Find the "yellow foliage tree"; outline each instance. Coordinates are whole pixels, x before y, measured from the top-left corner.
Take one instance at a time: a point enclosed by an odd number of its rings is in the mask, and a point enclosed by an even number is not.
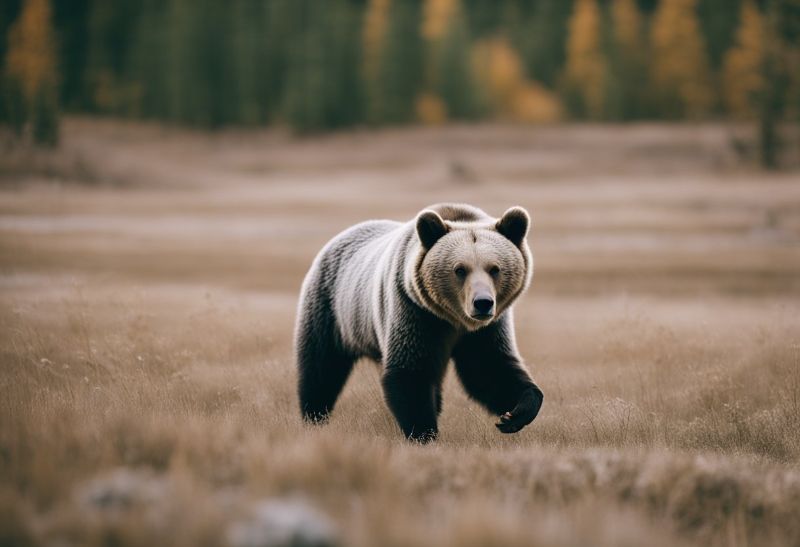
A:
[[[460,9],[460,0],[425,0],[422,17],[421,28],[421,35],[427,42],[427,48],[425,62],[425,75],[426,87],[434,89],[437,77],[437,60],[440,53],[441,43],[453,19],[458,13]],[[433,91],[428,91],[421,94],[416,103],[417,118],[425,124],[440,124],[447,120],[447,106],[442,98]]]
[[[723,97],[729,111],[739,117],[750,118],[756,116],[756,96],[762,91],[764,83],[762,72],[762,66],[764,55],[764,22],[762,14],[752,0],[745,0],[741,7],[740,24],[736,34],[735,44],[726,54],[723,67]]]
[[[460,4],[459,0],[426,0],[424,6],[421,35],[428,40],[433,41],[441,39],[445,34],[451,21],[460,8]]]
[[[473,46],[472,59],[473,71],[482,86],[486,100],[494,111],[501,114],[508,113],[512,95],[522,84],[524,80],[524,74],[520,58],[506,39],[494,38],[480,41]]]
[[[614,0],[611,9],[611,13],[614,39],[619,49],[628,57],[635,56],[641,56],[643,52],[642,35],[642,16],[637,7],[635,0]]]
[[[604,108],[607,65],[600,45],[601,14],[596,0],[577,0],[568,23],[567,56],[564,79],[568,95],[575,98],[579,104],[578,108],[591,118],[598,118],[602,116]]]
[[[561,102],[555,94],[539,83],[534,81],[529,81],[522,84],[512,95],[511,110],[513,119],[520,122],[529,123],[555,123],[563,118],[563,110]]]
[[[379,94],[375,89],[375,83],[378,77],[380,61],[388,24],[389,11],[391,6],[390,0],[369,0],[364,19],[363,38],[363,71],[369,103],[370,117],[374,117],[374,112],[378,110]]]
[[[651,81],[654,87],[654,92],[660,101],[662,110],[668,115],[679,116],[699,117],[707,113],[712,107],[713,99],[706,48],[701,34],[696,11],[697,0],[666,0],[659,3],[652,25],[651,44],[652,48]]]
[[[388,23],[388,17],[390,5],[390,0],[370,0],[366,10],[364,22],[363,39],[364,61],[364,69],[367,79],[375,77],[382,47]]]
[[[447,121],[447,108],[443,100],[433,93],[427,92],[419,95],[415,102],[415,111],[417,119],[425,125],[440,125]]]
[[[562,116],[562,106],[556,95],[537,83],[526,80],[520,57],[505,38],[494,38],[480,41],[473,47],[472,64],[476,79],[483,88],[483,95],[491,110],[501,118],[528,123],[548,123],[558,121]]]
[[[10,29],[8,35],[7,66],[7,75],[21,97],[19,102],[22,110],[20,123],[24,126],[30,123],[34,139],[42,144],[56,144],[58,130],[57,109],[57,90],[58,81],[56,67],[55,48],[50,5],[48,0],[25,0],[19,18]]]

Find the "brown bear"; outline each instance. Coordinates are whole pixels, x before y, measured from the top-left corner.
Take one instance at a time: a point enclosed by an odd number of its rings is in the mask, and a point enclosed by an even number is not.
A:
[[[404,223],[385,220],[368,221],[351,227],[334,238],[317,255],[302,285],[294,342],[299,373],[299,399],[303,418],[313,423],[326,421],[357,359],[365,356],[383,364],[382,384],[386,401],[406,437],[423,442],[437,438],[437,420],[442,404],[442,382],[448,362],[452,359],[458,376],[469,396],[500,418],[496,428],[505,433],[517,432],[535,419],[544,397],[525,367],[515,344],[512,305],[529,284],[533,273],[532,256],[526,241],[530,221],[528,213],[521,207],[511,207],[497,220],[474,206],[459,204],[438,204],[422,211],[414,220]]]

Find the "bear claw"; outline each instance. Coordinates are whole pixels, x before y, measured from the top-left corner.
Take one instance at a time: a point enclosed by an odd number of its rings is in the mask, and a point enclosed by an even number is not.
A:
[[[519,423],[519,420],[514,421],[514,417],[509,411],[499,417],[500,422],[495,424],[499,431],[503,433],[513,433],[517,432],[523,428],[527,424]]]

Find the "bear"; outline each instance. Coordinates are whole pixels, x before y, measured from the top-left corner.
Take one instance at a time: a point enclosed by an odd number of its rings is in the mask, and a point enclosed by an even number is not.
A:
[[[533,272],[533,258],[526,240],[531,219],[523,207],[511,207],[498,219],[471,205],[443,203],[424,209],[411,221],[370,220],[350,227],[327,243],[315,258],[303,282],[299,301],[294,341],[298,371],[298,393],[302,418],[311,423],[326,423],[356,361],[365,357],[382,364],[382,385],[385,401],[406,438],[423,443],[438,438],[437,420],[442,408],[442,383],[449,361],[453,361],[458,378],[469,396],[499,418],[496,427],[503,433],[515,433],[533,421],[542,406],[543,394],[524,365],[515,341],[512,305],[529,286]]]

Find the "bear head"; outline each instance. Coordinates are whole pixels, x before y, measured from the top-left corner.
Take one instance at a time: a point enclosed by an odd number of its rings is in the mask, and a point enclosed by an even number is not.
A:
[[[498,219],[491,218],[480,210],[471,208],[457,211],[461,214],[453,214],[454,209],[449,206],[442,209],[444,217],[435,210],[425,209],[416,218],[416,231],[420,244],[420,254],[415,264],[414,285],[420,302],[436,315],[456,326],[473,331],[489,324],[500,316],[529,285],[533,268],[531,255],[526,240],[531,220],[526,210],[520,207],[511,207]]]

